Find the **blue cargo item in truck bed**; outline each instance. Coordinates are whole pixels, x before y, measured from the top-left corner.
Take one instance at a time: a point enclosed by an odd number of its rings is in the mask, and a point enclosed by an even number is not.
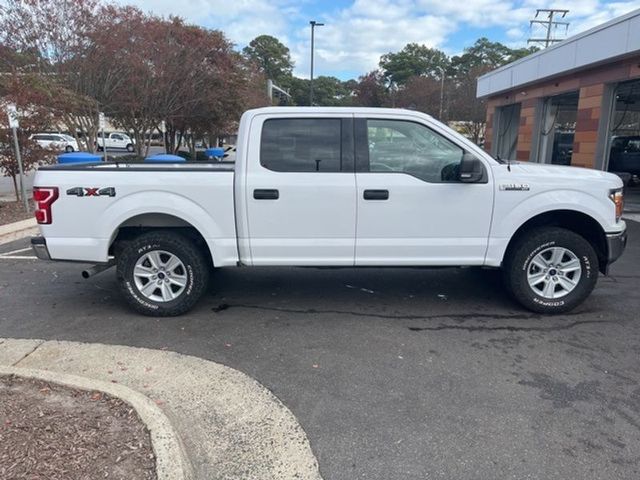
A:
[[[170,163],[181,162],[185,162],[185,158],[177,155],[169,154],[163,153],[165,154],[156,154],[145,158],[144,162],[165,162]]]
[[[95,163],[101,161],[102,157],[98,155],[86,152],[73,152],[71,153],[65,153],[58,155],[58,164],[84,163]]]

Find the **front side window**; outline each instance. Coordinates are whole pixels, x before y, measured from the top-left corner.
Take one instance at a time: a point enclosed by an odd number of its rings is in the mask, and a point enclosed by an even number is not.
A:
[[[397,120],[368,120],[367,125],[369,156],[369,168],[371,172],[396,172],[409,174],[428,182],[436,183],[457,181],[459,166],[464,152],[462,148],[425,126],[414,122]]]
[[[299,119],[269,119],[264,122],[262,130],[260,157],[260,162],[262,166],[270,170],[281,172],[341,172],[341,120],[328,118],[320,119]]]
[[[112,139],[119,140],[123,140],[123,137],[121,135],[115,134],[113,136],[112,134]]]

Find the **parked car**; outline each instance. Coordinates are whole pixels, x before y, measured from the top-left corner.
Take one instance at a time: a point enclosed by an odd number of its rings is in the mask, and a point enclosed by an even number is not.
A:
[[[112,149],[125,149],[129,152],[133,152],[135,143],[127,134],[120,132],[105,133],[106,141],[102,137],[102,133],[98,133],[96,145],[98,151],[102,151],[106,143],[107,150]]]
[[[207,288],[211,267],[266,266],[330,266],[353,267],[382,266],[478,266],[502,268],[508,292],[528,310],[549,314],[569,311],[584,301],[595,287],[599,270],[606,275],[609,265],[621,255],[626,244],[626,223],[621,219],[623,204],[622,180],[611,173],[565,166],[527,163],[507,163],[495,159],[470,141],[422,112],[391,109],[303,107],[271,107],[247,111],[240,120],[236,163],[141,164],[120,162],[86,165],[71,164],[40,167],[35,178],[36,217],[42,234],[30,241],[38,258],[97,263],[83,273],[86,278],[115,264],[121,292],[134,309],[146,315],[165,316],[182,314],[192,308]]]
[[[44,133],[38,133],[30,136],[29,138],[37,143],[40,147],[53,150],[69,152],[79,151],[78,143],[72,136],[64,134]]]
[[[620,136],[612,138],[610,153],[608,170],[611,172],[617,172],[640,176],[640,136]]]

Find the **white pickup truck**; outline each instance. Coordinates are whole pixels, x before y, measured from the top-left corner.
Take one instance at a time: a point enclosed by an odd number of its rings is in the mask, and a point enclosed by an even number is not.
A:
[[[106,145],[107,150],[112,149],[125,149],[129,152],[133,152],[135,147],[135,143],[126,133],[119,132],[104,133],[105,138],[103,138],[102,133],[97,134],[96,147],[98,151],[102,151]]]
[[[592,291],[601,272],[622,254],[626,243],[626,224],[621,218],[623,206],[622,180],[612,174],[588,169],[496,160],[470,141],[425,114],[397,109],[272,107],[247,111],[241,118],[235,163],[103,163],[41,167],[36,175],[34,192],[41,235],[31,240],[37,256],[44,259],[97,263],[83,274],[88,276],[115,264],[122,292],[134,309],[147,315],[168,316],[182,314],[194,306],[206,288],[212,267],[259,266],[478,266],[503,268],[506,288],[525,308],[542,313],[564,313],[581,303]]]

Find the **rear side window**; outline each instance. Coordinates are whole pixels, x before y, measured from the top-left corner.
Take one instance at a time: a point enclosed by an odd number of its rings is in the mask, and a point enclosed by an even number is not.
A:
[[[263,125],[261,141],[260,160],[261,165],[270,170],[281,172],[341,172],[341,119],[274,119],[266,120]]]

